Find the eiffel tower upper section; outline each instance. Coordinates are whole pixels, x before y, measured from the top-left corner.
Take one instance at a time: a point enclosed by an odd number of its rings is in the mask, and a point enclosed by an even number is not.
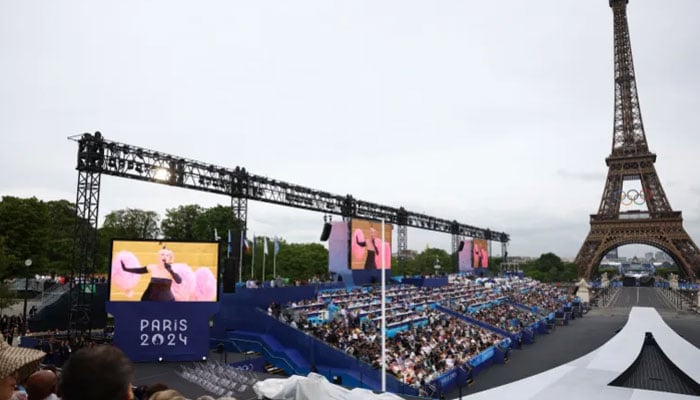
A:
[[[649,155],[649,151],[640,110],[627,17],[627,7],[628,0],[610,0],[610,5],[613,11],[614,19],[614,45],[615,53],[614,57],[615,71],[615,107],[612,152],[612,157]]]
[[[628,0],[609,0],[614,19],[614,76],[615,92],[613,138],[611,155],[606,159],[609,170],[605,188],[596,219],[619,219],[623,181],[630,179],[638,179],[641,183],[650,218],[669,218],[673,212],[654,167],[656,155],[649,150],[641,114],[638,96],[627,16],[627,8]]]

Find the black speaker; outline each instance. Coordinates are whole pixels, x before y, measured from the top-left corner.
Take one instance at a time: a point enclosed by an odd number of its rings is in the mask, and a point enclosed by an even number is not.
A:
[[[464,246],[464,241],[460,241],[458,248],[458,252],[461,252],[463,250]]]
[[[327,241],[329,238],[331,231],[332,227],[331,223],[326,222],[324,225],[323,229],[321,234],[320,241]]]
[[[224,259],[222,279],[223,281],[223,293],[235,293],[236,289],[237,264],[235,258],[227,258]]]

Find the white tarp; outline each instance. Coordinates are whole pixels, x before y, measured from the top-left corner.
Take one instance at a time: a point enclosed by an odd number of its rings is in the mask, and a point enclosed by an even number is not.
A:
[[[253,389],[261,400],[264,397],[274,400],[316,400],[320,399],[327,400],[403,400],[402,398],[390,393],[376,394],[368,389],[354,389],[350,390],[331,383],[324,376],[314,373],[308,373],[310,374],[306,377],[296,375],[283,379],[272,378],[257,382],[253,385]]]

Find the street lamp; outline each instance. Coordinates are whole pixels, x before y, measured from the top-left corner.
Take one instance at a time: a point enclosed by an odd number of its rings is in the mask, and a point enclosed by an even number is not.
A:
[[[24,263],[27,268],[27,271],[25,271],[25,285],[24,298],[23,317],[23,321],[22,332],[23,336],[26,332],[27,326],[27,307],[28,285],[28,275],[29,277],[28,270],[32,265],[32,261],[29,257]]]

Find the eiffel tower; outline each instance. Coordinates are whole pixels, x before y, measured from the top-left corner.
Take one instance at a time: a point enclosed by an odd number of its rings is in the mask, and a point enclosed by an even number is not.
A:
[[[614,22],[615,98],[612,154],[605,159],[609,169],[598,213],[590,216],[591,228],[575,260],[579,276],[588,279],[606,254],[611,250],[623,245],[632,244],[650,245],[664,251],[673,258],[680,271],[693,281],[700,270],[700,251],[683,227],[682,213],[672,210],[655,169],[656,154],[649,151],[642,120],[637,91],[626,10],[629,0],[609,0]],[[642,189],[633,196],[623,199],[623,183],[632,180],[640,181]],[[635,200],[645,202],[647,210],[635,210],[621,211],[621,202]]]

